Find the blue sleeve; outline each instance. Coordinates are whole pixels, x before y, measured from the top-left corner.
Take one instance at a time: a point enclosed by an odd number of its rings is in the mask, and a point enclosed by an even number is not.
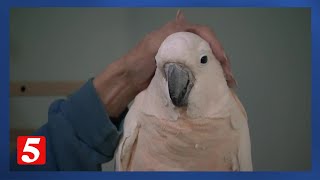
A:
[[[84,86],[65,100],[58,100],[52,103],[49,109],[48,116],[48,122],[37,131],[33,135],[41,135],[46,137],[47,144],[46,145],[46,165],[17,165],[16,152],[11,155],[10,170],[33,170],[38,171],[45,170],[80,170],[91,171],[101,170],[101,164],[108,161],[112,160],[116,148],[122,132],[122,123],[116,125],[112,123],[106,112],[104,107],[95,90],[92,80],[89,80]],[[120,116],[121,122],[122,122],[127,111],[127,110]]]

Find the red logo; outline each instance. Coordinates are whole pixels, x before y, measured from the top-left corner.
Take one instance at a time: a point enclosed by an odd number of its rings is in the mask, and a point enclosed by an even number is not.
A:
[[[17,141],[17,163],[20,165],[42,165],[46,163],[46,140],[44,136],[18,136]]]

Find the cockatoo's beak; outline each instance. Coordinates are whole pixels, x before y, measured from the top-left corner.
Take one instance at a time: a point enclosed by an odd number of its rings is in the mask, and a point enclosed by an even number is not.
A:
[[[189,94],[193,86],[194,81],[194,77],[190,69],[189,69],[183,65],[175,63],[166,63],[164,66],[164,70],[168,84],[169,94],[173,104],[178,107],[186,106],[188,104],[188,100]]]

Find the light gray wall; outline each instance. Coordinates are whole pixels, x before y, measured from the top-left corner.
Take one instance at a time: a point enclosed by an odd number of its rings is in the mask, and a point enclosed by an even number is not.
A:
[[[191,21],[213,27],[231,59],[234,74],[239,84],[238,93],[248,113],[251,133],[253,162],[255,170],[310,170],[311,166],[310,100],[311,84],[310,72],[311,60],[311,42],[310,9],[292,8],[283,9],[213,8],[197,8],[193,9],[183,9],[187,18]],[[32,9],[12,9],[10,16],[10,46],[11,50],[10,69],[11,80],[86,80],[101,71],[104,67],[123,55],[132,47],[147,33],[174,18],[177,9],[152,9],[148,8],[138,9],[92,8],[34,8]],[[10,98],[10,105],[11,127],[37,128],[47,121],[47,107],[56,97],[27,97],[23,98]]]

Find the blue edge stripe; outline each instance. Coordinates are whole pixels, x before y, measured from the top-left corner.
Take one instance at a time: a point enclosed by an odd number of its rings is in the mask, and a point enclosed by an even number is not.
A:
[[[238,179],[236,180],[247,179],[320,179],[320,148],[319,104],[320,100],[319,91],[319,71],[317,71],[320,66],[320,55],[319,51],[320,35],[319,21],[320,13],[319,8],[320,2],[316,0],[272,0],[268,1],[258,0],[252,0],[242,1],[238,0],[224,1],[195,0],[189,1],[172,0],[156,1],[152,1],[140,0],[136,1],[124,0],[94,0],[90,1],[78,0],[79,1],[71,0],[67,1],[59,0],[11,0],[2,0],[0,3],[0,45],[1,49],[0,56],[0,111],[0,140],[0,179],[75,179],[110,179],[114,178],[121,179],[129,178],[134,179],[148,178],[157,179],[170,178],[174,179],[178,178],[193,179]],[[141,172],[127,173],[75,172],[41,172],[37,173],[19,172],[10,172],[9,169],[9,72],[9,12],[11,7],[310,7],[312,12],[312,75],[312,167],[312,171],[300,172],[259,172],[247,173],[243,172],[235,173],[227,173],[221,172],[217,173],[211,172],[186,172],[182,173],[174,172],[170,173],[168,172],[146,173]]]

